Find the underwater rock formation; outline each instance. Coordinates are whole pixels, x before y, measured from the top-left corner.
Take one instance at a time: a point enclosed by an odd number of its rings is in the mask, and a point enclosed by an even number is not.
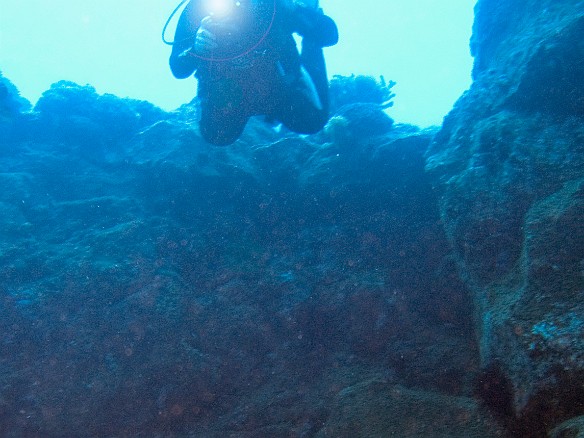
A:
[[[343,389],[337,396],[334,412],[328,424],[317,434],[317,438],[362,436],[383,437],[400,436],[466,438],[470,437],[493,438],[506,436],[505,432],[492,417],[486,416],[481,411],[476,401],[469,398],[455,397],[405,388],[398,385],[389,385],[382,380],[371,379]],[[404,416],[404,411],[409,414]]]
[[[19,114],[19,113],[27,110],[31,108],[30,102],[20,96],[18,90],[11,81],[4,77],[0,70],[0,117],[5,118]]]
[[[449,398],[453,407],[470,397],[478,364],[468,290],[458,278],[441,223],[436,198],[424,169],[424,154],[436,130],[396,124],[382,111],[382,102],[346,102],[335,115],[342,124],[314,136],[298,136],[253,119],[239,142],[226,149],[206,145],[196,130],[197,105],[187,105],[169,114],[145,102],[100,95],[91,87],[60,81],[44,93],[32,112],[12,111],[2,120],[11,132],[0,145],[2,162],[0,204],[0,324],[2,348],[0,354],[0,436],[136,436],[265,437],[314,436],[331,420],[338,392],[372,378]],[[476,424],[462,421],[446,427],[472,431]],[[468,413],[475,419],[483,415],[473,406]],[[370,387],[382,397],[387,387]]]
[[[581,1],[505,1],[480,0],[475,7],[476,15],[471,46],[475,60],[472,86],[446,118],[427,155],[427,169],[433,177],[440,194],[440,210],[446,233],[454,249],[461,274],[471,288],[476,308],[476,320],[482,366],[486,369],[496,367],[507,380],[511,399],[509,417],[513,419],[517,436],[540,436],[564,418],[584,412],[584,139],[584,11]]]
[[[584,405],[584,173],[584,11],[580,0],[479,1],[471,46],[475,61],[472,88],[460,99],[439,130],[396,124],[383,110],[391,104],[391,84],[365,77],[337,78],[332,87],[334,113],[327,128],[317,135],[299,136],[253,119],[239,141],[229,148],[211,147],[202,140],[194,122],[200,109],[193,103],[168,114],[146,102],[97,94],[93,88],[63,81],[50,87],[31,111],[8,80],[0,76],[0,154],[2,161],[0,204],[0,436],[147,436],[240,437],[391,436],[497,436],[536,437],[581,434]],[[500,423],[471,398],[478,395]]]

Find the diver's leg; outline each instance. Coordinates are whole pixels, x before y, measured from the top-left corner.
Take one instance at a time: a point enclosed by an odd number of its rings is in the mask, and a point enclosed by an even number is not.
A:
[[[311,134],[320,131],[328,121],[329,109],[328,81],[325,62],[322,48],[306,39],[302,43],[301,64],[297,78],[288,89],[280,111],[279,118],[285,126],[295,132],[306,134]]]
[[[282,94],[282,98],[279,107],[277,118],[289,129],[295,132],[303,134],[312,134],[321,130],[328,120],[328,111],[323,105],[317,91],[314,83],[306,69],[301,67],[298,79],[290,86],[286,86]]]
[[[326,66],[322,47],[305,38],[302,42],[301,59],[302,64],[310,76],[320,99],[323,110],[328,114],[329,106],[329,87]]]
[[[242,133],[247,123],[248,117],[243,116],[242,112],[237,110],[227,112],[216,108],[207,108],[203,105],[199,125],[200,133],[207,142],[217,146],[226,146],[236,141]]]
[[[228,87],[223,81],[217,81],[210,83],[199,80],[199,87],[198,94],[201,106],[201,114],[199,125],[201,134],[206,141],[217,146],[223,146],[228,145],[236,141],[242,133],[249,118],[247,114],[235,87],[230,83]]]

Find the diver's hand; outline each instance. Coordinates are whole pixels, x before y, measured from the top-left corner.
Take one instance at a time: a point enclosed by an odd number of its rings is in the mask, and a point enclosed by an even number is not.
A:
[[[196,55],[201,56],[210,56],[216,51],[218,47],[217,38],[215,34],[209,30],[205,24],[205,20],[203,20],[199,28],[196,33],[195,40],[192,50]]]

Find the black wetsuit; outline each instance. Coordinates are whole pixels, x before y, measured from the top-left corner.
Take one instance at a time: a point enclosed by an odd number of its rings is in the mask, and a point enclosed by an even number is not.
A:
[[[281,0],[241,0],[236,10],[237,16],[231,18],[234,31],[227,35],[216,35],[220,47],[212,55],[205,57],[195,55],[192,50],[198,28],[208,12],[203,10],[203,0],[191,0],[182,13],[176,31],[173,48],[170,58],[170,65],[173,75],[180,79],[190,77],[195,71],[198,82],[198,96],[201,103],[200,131],[203,136],[210,144],[225,145],[234,142],[240,135],[250,117],[254,115],[264,115],[281,122],[292,131],[308,134],[318,132],[328,120],[328,82],[322,47],[336,44],[338,37],[337,28],[334,21],[317,10],[296,7],[292,10],[281,6]],[[319,97],[314,101],[306,91],[307,80],[312,83]],[[294,31],[302,36],[302,49],[299,55],[293,36]]]

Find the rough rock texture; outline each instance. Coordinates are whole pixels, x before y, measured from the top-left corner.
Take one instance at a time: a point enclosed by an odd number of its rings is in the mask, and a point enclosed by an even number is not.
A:
[[[316,136],[296,136],[253,121],[239,142],[226,149],[204,144],[195,127],[196,105],[168,114],[147,103],[97,94],[93,88],[61,81],[44,94],[32,112],[12,112],[4,121],[8,133],[0,145],[2,164],[0,202],[0,435],[12,438],[69,436],[314,437],[327,423],[333,427],[337,394],[374,377],[387,383],[448,396],[457,415],[470,396],[478,362],[468,289],[459,279],[439,217],[436,198],[424,169],[424,154],[435,131],[396,125],[372,102],[354,102],[352,109],[336,113],[335,126]],[[476,426],[464,416],[444,426],[457,432]],[[377,403],[387,387],[371,388],[381,392],[368,403]],[[362,129],[369,116],[376,129]],[[472,406],[468,412],[474,421],[480,413]],[[362,423],[360,433],[366,436],[371,425]],[[380,422],[376,430],[394,426]],[[424,398],[428,410],[433,399]]]
[[[455,251],[460,271],[473,293],[481,362],[487,373],[479,389],[490,404],[509,417],[517,435],[541,436],[561,420],[584,411],[584,2],[575,0],[511,1],[480,0],[476,6],[476,17],[471,47],[475,58],[473,85],[446,118],[427,155],[427,169],[433,177],[440,194],[440,209],[447,235]]]
[[[253,120],[238,143],[225,149],[206,146],[195,128],[196,104],[168,114],[147,103],[98,94],[92,89],[63,81],[49,89],[31,112],[7,79],[0,77],[0,210],[0,435],[10,437],[106,436],[268,437],[502,436],[501,428],[470,397],[477,394],[515,438],[574,437],[581,433],[584,391],[584,1],[567,0],[479,0],[471,47],[475,59],[473,87],[458,101],[439,132],[394,124],[381,108],[390,104],[392,82],[377,89],[375,80],[351,78],[335,85],[337,110],[326,129],[316,136],[297,136]]]
[[[372,379],[344,389],[336,396],[334,412],[326,426],[317,434],[317,438],[350,438],[357,437],[368,438],[413,436],[421,438],[464,438],[473,437],[490,438],[506,436],[505,431],[499,427],[493,419],[484,415],[474,399],[446,396],[442,394],[404,388],[398,385],[390,385],[384,380]]]
[[[553,430],[551,432],[549,436],[551,438],[584,438],[584,416],[580,416],[567,421],[561,424]]]

